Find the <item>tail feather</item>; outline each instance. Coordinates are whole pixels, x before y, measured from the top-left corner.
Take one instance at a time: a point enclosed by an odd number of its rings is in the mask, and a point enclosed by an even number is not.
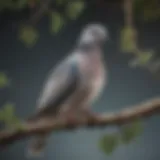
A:
[[[42,155],[46,144],[46,139],[47,141],[46,137],[47,139],[46,135],[40,135],[36,137],[32,140],[31,139],[31,143],[29,145],[28,152],[28,156],[31,157],[38,157]]]

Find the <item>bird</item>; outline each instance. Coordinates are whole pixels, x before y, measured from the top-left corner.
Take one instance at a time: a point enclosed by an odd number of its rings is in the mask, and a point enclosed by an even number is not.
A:
[[[99,23],[92,23],[86,25],[81,31],[75,45],[70,53],[53,68],[50,71],[44,84],[36,105],[37,105],[35,113],[29,120],[32,121],[43,118],[47,117],[56,118],[54,117],[65,118],[73,121],[75,115],[79,115],[83,116],[88,115],[92,115],[90,109],[92,105],[98,98],[102,92],[104,87],[107,83],[108,75],[107,67],[104,58],[103,48],[107,40],[109,40],[109,36],[107,28],[103,25]],[[28,151],[29,155],[34,156],[40,155],[44,150],[48,137],[49,133],[43,133],[34,137],[28,147]]]

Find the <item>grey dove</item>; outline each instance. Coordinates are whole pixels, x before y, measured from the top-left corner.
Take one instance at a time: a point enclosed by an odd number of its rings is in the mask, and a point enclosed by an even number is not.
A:
[[[98,97],[102,91],[106,83],[106,67],[103,56],[103,46],[108,38],[109,38],[107,28],[100,24],[87,24],[81,32],[79,37],[76,42],[76,44],[71,54],[70,54],[63,60],[50,72],[46,82],[45,83],[40,96],[37,102],[37,107],[35,115],[30,120],[34,120],[47,117],[53,117],[70,118],[80,112],[82,116],[89,113],[89,109],[92,104]],[[31,156],[39,155],[43,150],[46,144],[48,134],[42,134],[38,135],[32,139],[28,149]]]

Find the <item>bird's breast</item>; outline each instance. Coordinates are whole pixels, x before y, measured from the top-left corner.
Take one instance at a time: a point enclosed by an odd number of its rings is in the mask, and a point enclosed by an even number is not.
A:
[[[92,102],[99,96],[103,89],[105,84],[105,72],[103,67],[102,66],[98,69],[100,70],[96,72],[94,70],[95,74],[93,74],[91,79],[90,81],[91,93],[90,98],[90,102]]]
[[[81,67],[82,72],[84,79],[85,86],[90,90],[90,95],[88,100],[90,104],[91,103],[94,102],[98,96],[99,96],[103,89],[105,84],[106,76],[105,67],[103,62],[101,58],[95,56],[91,57],[87,57],[87,56],[82,58]]]

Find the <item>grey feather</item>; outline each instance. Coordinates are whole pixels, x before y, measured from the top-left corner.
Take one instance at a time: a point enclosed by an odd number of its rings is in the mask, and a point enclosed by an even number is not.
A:
[[[46,83],[45,82],[44,87],[40,97],[37,103],[38,109],[37,107],[36,115],[32,115],[33,119],[44,116],[49,116],[50,113],[52,116],[58,112],[59,108],[59,107],[67,98],[73,94],[77,87],[80,79],[80,74],[76,61],[73,61],[73,57],[72,59],[67,59],[67,60],[63,62],[54,69],[56,70],[51,71],[51,72]]]

